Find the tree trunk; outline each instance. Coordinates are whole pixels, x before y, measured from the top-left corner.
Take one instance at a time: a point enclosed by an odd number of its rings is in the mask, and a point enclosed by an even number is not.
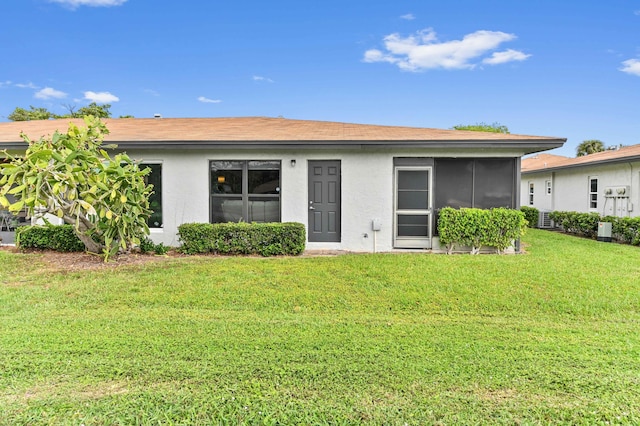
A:
[[[85,246],[86,251],[91,253],[102,254],[102,250],[103,248],[101,244],[97,243],[89,236],[75,230],[76,235]]]
[[[76,227],[76,218],[66,214],[63,217],[64,222],[73,226],[74,228],[74,232],[76,235],[84,245],[87,252],[91,253],[102,254],[103,249],[103,245],[94,241],[86,232],[90,229],[87,225],[87,221],[82,217],[78,222]]]

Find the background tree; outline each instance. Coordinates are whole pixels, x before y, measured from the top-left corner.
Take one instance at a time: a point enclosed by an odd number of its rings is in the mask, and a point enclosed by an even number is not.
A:
[[[37,217],[49,213],[63,219],[65,223],[72,224],[77,235],[89,252],[104,254],[106,260],[119,250],[128,250],[149,232],[147,221],[151,213],[148,198],[152,190],[152,185],[147,185],[144,178],[149,172],[148,167],[143,170],[123,152],[112,157],[101,147],[104,137],[108,132],[106,125],[97,118],[89,116],[84,119],[87,127],[79,127],[71,123],[66,133],[55,132],[50,139],[42,138],[34,142],[25,134],[20,135],[29,145],[24,155],[14,157],[5,150],[3,154],[10,160],[0,165],[0,205],[15,213],[26,207],[28,215]],[[15,195],[16,201],[11,203],[8,199],[7,194]]]
[[[499,133],[508,134],[510,133],[507,126],[501,124],[496,122],[492,124],[487,124],[482,122],[478,123],[469,125],[459,125],[453,126],[454,131],[455,130],[480,131],[485,132]]]
[[[64,115],[71,117],[74,117],[76,108],[77,108],[75,104],[62,104],[62,105],[69,113]]]
[[[36,108],[31,105],[29,111],[23,108],[17,107],[15,109],[7,118],[12,121],[22,121],[41,120],[45,120],[55,118],[55,115],[49,111],[45,108]]]
[[[586,140],[581,143],[577,148],[576,152],[576,156],[578,157],[595,153],[605,151],[605,146],[602,141],[595,139],[590,140]]]
[[[17,106],[7,118],[12,121],[22,121],[54,119],[73,118],[81,118],[85,116],[92,116],[100,118],[111,118],[112,115],[110,111],[111,105],[109,104],[98,105],[97,103],[93,102],[88,105],[80,108],[76,110],[76,105],[64,104],[63,106],[69,113],[60,115],[48,111],[46,108],[36,108],[30,105],[30,110],[26,110]],[[132,118],[134,116],[127,116],[128,118]]]
[[[92,116],[100,118],[110,118],[111,114],[110,110],[111,106],[110,104],[97,105],[94,101],[88,105],[80,108],[74,113],[73,117],[77,117]]]

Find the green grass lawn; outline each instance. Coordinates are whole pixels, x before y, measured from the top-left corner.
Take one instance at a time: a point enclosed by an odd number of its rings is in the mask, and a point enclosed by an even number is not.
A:
[[[96,271],[51,272],[36,254],[22,255],[0,252],[0,424],[307,424],[640,424],[640,249],[533,230],[524,238],[527,255],[481,255],[379,254],[308,258],[174,258],[158,263]]]

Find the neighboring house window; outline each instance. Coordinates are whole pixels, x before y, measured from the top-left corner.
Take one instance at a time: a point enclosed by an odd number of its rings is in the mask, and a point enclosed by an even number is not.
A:
[[[281,221],[280,206],[280,177],[281,161],[210,161],[211,218],[211,223],[234,222],[277,222]]]
[[[550,195],[552,193],[552,189],[551,182],[552,181],[549,180],[545,181],[546,194]]]
[[[531,182],[529,184],[529,205],[533,205],[534,203],[534,184],[535,183]]]
[[[148,220],[148,226],[151,228],[163,228],[162,207],[162,164],[142,164],[142,168],[148,168],[152,171],[146,176],[146,184],[153,184],[153,192],[149,197],[149,206],[152,213]]]
[[[589,180],[589,191],[590,209],[597,209],[598,207],[598,178],[596,177],[590,177]]]

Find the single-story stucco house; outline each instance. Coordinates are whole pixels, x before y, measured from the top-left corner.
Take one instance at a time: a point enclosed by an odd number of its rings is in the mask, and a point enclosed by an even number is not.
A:
[[[519,207],[520,156],[561,147],[567,139],[548,137],[287,119],[283,118],[250,117],[246,118],[192,118],[104,119],[110,132],[105,141],[153,168],[149,179],[155,186],[156,195],[152,202],[155,213],[150,220],[152,240],[173,246],[179,245],[177,227],[188,222],[265,221],[293,221],[305,224],[308,232],[307,249],[363,251],[387,251],[404,248],[430,249],[437,243],[436,215],[442,207]],[[70,121],[83,126],[82,119],[0,123],[0,148],[18,153],[26,147],[19,135],[21,131],[34,138],[66,130]]]
[[[521,204],[538,208],[541,212],[560,211],[595,212],[603,216],[631,217],[640,216],[640,145],[632,145],[574,158],[542,153],[523,159],[521,163]]]

